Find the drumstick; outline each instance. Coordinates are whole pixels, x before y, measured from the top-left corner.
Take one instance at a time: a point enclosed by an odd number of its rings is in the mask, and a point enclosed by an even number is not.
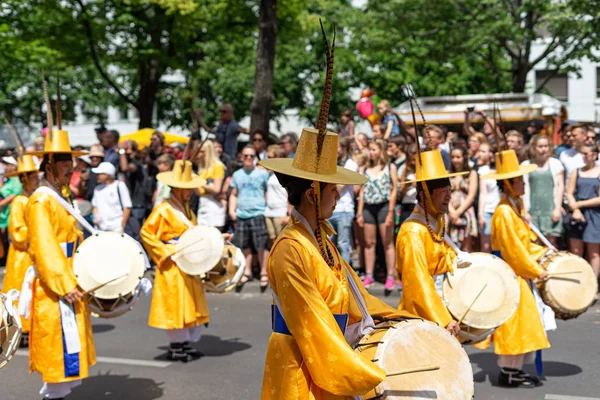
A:
[[[583,273],[583,271],[581,270],[576,270],[574,271],[553,272],[549,273],[546,275],[550,277],[552,276],[559,275],[574,274]]]
[[[126,273],[122,275],[112,279],[93,288],[82,293],[85,295],[93,292],[119,279],[128,275],[128,273]]]
[[[386,377],[390,377],[408,374],[420,372],[432,371],[441,369],[439,365],[425,365],[427,366],[416,367],[398,371],[391,373],[387,374]]]
[[[460,325],[464,319],[475,303],[481,295],[487,286],[487,283],[486,283],[479,292],[475,298],[469,306],[463,315],[458,321],[458,325]]]
[[[176,251],[170,254],[166,255],[160,259],[157,265],[160,267],[167,259],[173,256],[189,247],[198,243],[199,242],[204,240],[204,238],[201,238],[197,240],[187,244]]]

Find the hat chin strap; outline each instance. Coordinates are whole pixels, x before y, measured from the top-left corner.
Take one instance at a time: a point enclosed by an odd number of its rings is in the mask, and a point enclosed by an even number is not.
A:
[[[428,218],[428,212],[430,209],[435,216],[439,227],[445,224],[445,218],[444,213],[439,212],[439,210],[435,207],[433,203],[431,194],[427,185],[426,181],[422,181],[421,184],[423,188],[425,195],[425,200],[426,218]]]
[[[517,204],[519,209],[518,211],[521,216],[524,214],[524,209],[523,205],[522,200],[519,196],[517,196],[509,180],[503,180],[504,184],[508,191],[507,195],[513,199]]]
[[[69,185],[63,185],[60,183],[59,176],[54,158],[54,154],[50,153],[49,156],[50,165],[52,169],[54,183],[49,178],[48,180],[61,195],[65,199],[70,202],[71,200],[71,193]]]
[[[335,265],[334,259],[327,244],[327,239],[322,237],[321,222],[321,214],[320,209],[321,205],[320,182],[314,180],[312,184],[313,189],[315,205],[316,217],[316,226],[314,232],[319,248],[320,253],[328,265],[332,267]]]

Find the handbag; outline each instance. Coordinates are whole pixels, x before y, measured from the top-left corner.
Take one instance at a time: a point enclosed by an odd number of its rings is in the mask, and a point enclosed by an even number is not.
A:
[[[140,233],[141,227],[138,220],[130,214],[130,215],[127,221],[124,229],[124,233],[125,233],[134,239],[139,242],[141,241]],[[121,197],[120,188],[122,182],[118,181],[117,184],[117,192],[121,209],[124,210],[124,209]]]

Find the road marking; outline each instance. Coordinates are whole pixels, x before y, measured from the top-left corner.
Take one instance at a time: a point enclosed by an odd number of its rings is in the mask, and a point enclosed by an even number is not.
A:
[[[123,365],[138,366],[158,368],[165,368],[171,365],[171,362],[161,361],[156,361],[133,359],[120,358],[106,357],[100,357],[100,356],[95,358],[98,363],[116,364]],[[26,350],[17,350],[16,355],[29,357],[29,352]]]
[[[594,397],[586,397],[574,396],[562,395],[548,394],[545,396],[545,400],[600,400],[600,398]]]

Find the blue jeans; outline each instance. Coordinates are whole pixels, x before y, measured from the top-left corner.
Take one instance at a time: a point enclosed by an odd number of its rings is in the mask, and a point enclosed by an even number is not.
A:
[[[354,213],[350,212],[334,212],[332,216],[328,221],[337,232],[336,238],[337,246],[342,256],[346,262],[350,263],[350,256],[352,237],[352,224],[354,216]]]

